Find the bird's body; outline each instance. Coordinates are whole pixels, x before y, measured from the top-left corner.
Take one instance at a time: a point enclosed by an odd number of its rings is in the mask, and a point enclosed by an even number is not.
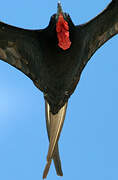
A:
[[[79,69],[78,62],[79,60],[75,57],[79,56],[79,51],[78,53],[77,47],[74,53],[73,52],[73,46],[68,50],[64,51],[60,49],[59,49],[58,45],[55,45],[55,41],[57,42],[56,34],[53,33],[52,36],[46,37],[46,39],[45,40],[45,35],[44,33],[44,39],[42,34],[43,41],[43,44],[41,45],[43,58],[41,64],[41,68],[38,64],[39,69],[40,67],[41,69],[39,73],[39,88],[41,83],[41,90],[43,89],[44,94],[46,99],[49,103],[51,107],[51,112],[55,114],[55,112],[56,114],[59,110],[65,103],[68,99],[69,97],[72,93],[75,87],[73,88],[78,78],[77,74]],[[43,76],[44,80],[42,82],[42,78]],[[45,47],[45,43],[47,47],[46,49]],[[76,32],[73,32],[73,36],[74,34]],[[46,51],[47,53],[45,53],[45,49]],[[43,46],[44,43],[44,48]]]
[[[46,116],[48,136],[50,142],[46,168],[44,172],[44,179],[48,172],[52,160],[53,158],[58,175],[62,175],[61,165],[58,148],[58,141],[64,120],[66,111],[67,103],[69,98],[74,91],[80,78],[81,73],[83,69],[91,57],[99,47],[105,43],[109,39],[113,36],[118,33],[118,2],[115,0],[113,0],[105,10],[95,18],[89,22],[85,24],[79,26],[75,26],[72,21],[69,15],[62,11],[60,3],[58,3],[58,13],[53,15],[47,28],[40,30],[26,30],[14,27],[1,22],[0,23],[0,58],[18,69],[28,76],[33,82],[36,86],[39,89],[43,92],[46,104]]]
[[[81,56],[82,58],[83,54],[84,42],[84,39],[81,38],[82,33],[80,29],[75,27],[73,23],[71,21],[70,32],[70,39],[72,43],[71,47],[67,50],[64,50],[58,47],[58,41],[57,37],[55,24],[53,24],[53,22],[55,18],[55,16],[53,16],[48,27],[45,29],[40,31],[34,32],[37,33],[37,38],[39,45],[39,54],[41,50],[41,56],[43,57],[37,57],[37,62],[35,58],[35,66],[33,65],[35,68],[35,74],[37,71],[37,76],[36,85],[40,90],[44,92],[44,95],[46,99],[49,103],[51,108],[51,112],[54,114],[58,112],[59,110],[65,103],[73,92],[76,86],[79,79],[78,71],[79,73],[82,66]],[[76,42],[77,40],[77,43],[73,43]],[[79,33],[79,38],[78,36]],[[79,52],[78,50],[79,47]]]

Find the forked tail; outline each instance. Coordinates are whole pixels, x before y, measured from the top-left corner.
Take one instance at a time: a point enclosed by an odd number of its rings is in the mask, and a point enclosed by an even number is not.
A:
[[[45,101],[46,111],[46,121],[48,136],[50,142],[48,152],[47,159],[47,163],[43,174],[43,178],[46,178],[51,164],[52,158],[54,161],[55,166],[57,174],[57,175],[62,176],[63,174],[61,167],[61,163],[59,153],[58,144],[58,140],[60,135],[60,131],[61,132],[65,117],[67,105],[67,103],[65,103],[65,105],[61,108],[57,114],[52,114],[50,111],[50,107],[47,101]]]

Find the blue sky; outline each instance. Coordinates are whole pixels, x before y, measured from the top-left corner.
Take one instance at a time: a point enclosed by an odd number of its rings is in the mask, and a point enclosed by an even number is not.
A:
[[[75,93],[71,96],[68,107],[66,118],[59,143],[64,176],[61,178],[56,176],[54,165],[52,164],[47,180],[60,179],[67,180],[67,179],[96,180],[118,180],[118,96],[118,84],[117,80],[118,74],[118,36],[115,36],[96,52],[85,68],[81,76],[81,79],[76,89]],[[0,179],[3,180],[33,180],[31,179],[38,180],[42,178],[43,170],[45,166],[48,147],[48,140],[46,131],[44,102],[42,93],[33,85],[32,81],[19,71],[7,64],[1,61],[0,64]],[[13,25],[16,26],[29,29],[39,29],[47,26],[51,15],[56,12],[57,4],[55,0],[48,1],[34,0],[22,0],[18,1],[14,0],[13,1],[5,0],[0,3],[1,8],[0,13],[0,20]],[[62,3],[64,11],[68,12],[71,16],[74,23],[77,24],[85,23],[99,13],[109,4],[109,0],[104,1],[102,0],[97,1],[75,0],[71,1],[63,0]]]

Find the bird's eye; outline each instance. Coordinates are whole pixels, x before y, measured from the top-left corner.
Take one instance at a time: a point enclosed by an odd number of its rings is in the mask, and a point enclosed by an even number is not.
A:
[[[64,16],[69,17],[69,14],[67,13],[64,14],[66,15]]]
[[[52,15],[52,19],[56,18],[55,17],[55,15]]]

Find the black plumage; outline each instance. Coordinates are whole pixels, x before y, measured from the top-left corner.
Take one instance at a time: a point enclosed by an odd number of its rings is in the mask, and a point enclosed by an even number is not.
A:
[[[113,0],[103,12],[93,19],[87,23],[82,25],[76,26],[73,23],[69,15],[63,12],[64,19],[68,22],[69,28],[69,32],[71,44],[70,48],[66,50],[61,49],[58,45],[58,41],[56,29],[57,17],[57,13],[52,16],[48,27],[42,30],[27,30],[11,26],[4,23],[0,21],[0,58],[4,61],[10,64],[15,67],[21,71],[31,79],[38,89],[39,89],[44,93],[44,97],[47,104],[50,115],[49,115],[53,120],[52,115],[58,121],[57,116],[68,101],[69,98],[74,91],[78,82],[80,78],[81,73],[83,69],[91,57],[95,52],[99,48],[108,40],[113,36],[118,33],[118,1]],[[56,151],[55,146],[58,141],[62,126],[60,127],[59,132],[52,151],[50,155],[48,160],[53,159]],[[58,175],[62,175],[62,172],[57,173]],[[46,128],[50,130],[50,125]],[[51,136],[49,131],[49,141]],[[60,4],[58,4],[58,9],[60,8]],[[65,117],[65,110],[63,115]]]

